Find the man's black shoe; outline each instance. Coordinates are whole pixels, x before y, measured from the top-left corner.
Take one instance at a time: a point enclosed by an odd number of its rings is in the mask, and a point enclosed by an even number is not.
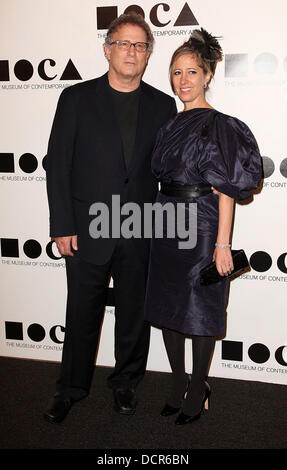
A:
[[[135,413],[136,409],[136,403],[137,405],[135,390],[131,389],[115,389],[114,391],[113,389],[114,399],[114,409],[121,414],[132,415]]]
[[[55,395],[51,407],[44,413],[44,417],[48,422],[53,423],[59,423],[64,420],[71,408],[73,404],[73,401],[69,398],[59,394],[60,395]]]

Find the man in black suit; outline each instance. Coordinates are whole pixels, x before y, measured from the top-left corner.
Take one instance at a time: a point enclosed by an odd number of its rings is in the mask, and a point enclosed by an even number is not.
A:
[[[117,195],[120,199],[120,220],[123,221],[125,204],[132,201],[143,209],[144,203],[153,203],[157,190],[157,184],[151,172],[151,156],[158,129],[177,112],[174,99],[145,83],[141,80],[153,46],[153,37],[149,27],[140,15],[122,15],[110,25],[104,48],[109,65],[108,72],[101,77],[74,85],[64,90],[60,96],[49,141],[47,160],[47,188],[50,211],[50,235],[54,239],[61,254],[65,256],[68,288],[65,337],[60,377],[52,404],[43,416],[50,422],[60,422],[65,418],[74,402],[88,396],[106,301],[106,290],[111,275],[114,283],[115,305],[115,367],[108,379],[108,385],[113,390],[115,410],[124,414],[134,414],[136,407],[135,389],[145,372],[149,346],[150,330],[143,313],[149,249],[149,240],[142,238],[128,238],[111,234],[107,237],[96,238],[89,228],[93,217],[89,214],[92,203],[101,202],[112,212],[113,197]]]

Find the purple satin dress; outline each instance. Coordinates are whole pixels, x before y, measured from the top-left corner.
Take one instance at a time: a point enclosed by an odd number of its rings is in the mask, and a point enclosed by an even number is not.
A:
[[[197,242],[195,248],[179,249],[178,238],[167,238],[167,224],[161,238],[152,236],[150,260],[145,309],[146,320],[156,326],[168,328],[189,335],[214,336],[222,335],[225,330],[225,320],[226,298],[228,283],[226,279],[219,283],[207,286],[200,285],[199,274],[201,269],[211,262],[216,242],[218,226],[218,196],[213,193],[193,199],[165,196],[159,192],[156,201],[164,206],[168,202],[173,204],[184,203],[187,216],[192,207],[187,203],[197,203]],[[207,108],[198,108],[180,113],[170,120],[159,132],[152,160],[152,171],[159,180],[165,183],[175,182],[181,184],[209,184],[221,192],[237,200],[242,200],[251,196],[251,191],[259,186],[262,176],[262,163],[257,144],[253,135],[247,125],[235,118],[217,112],[211,125],[207,137],[201,135],[202,127],[214,110]]]

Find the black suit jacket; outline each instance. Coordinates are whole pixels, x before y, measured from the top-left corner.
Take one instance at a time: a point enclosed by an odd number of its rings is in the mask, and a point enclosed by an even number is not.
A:
[[[50,215],[50,236],[54,237],[74,235],[78,236],[79,253],[85,260],[98,264],[102,264],[108,261],[112,253],[116,240],[110,237],[95,239],[89,235],[89,225],[94,216],[89,215],[90,206],[95,202],[103,202],[111,209],[112,195],[120,195],[121,203],[134,202],[141,206],[146,202],[153,202],[157,191],[157,183],[151,172],[151,157],[157,132],[162,125],[177,112],[174,99],[142,81],[134,154],[128,170],[125,165],[120,133],[117,123],[109,90],[108,73],[102,77],[77,84],[63,90],[59,100],[50,136],[46,161],[47,187]]]

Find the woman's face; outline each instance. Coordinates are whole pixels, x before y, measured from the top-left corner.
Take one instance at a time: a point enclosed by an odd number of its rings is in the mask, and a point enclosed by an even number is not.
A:
[[[186,53],[177,58],[173,65],[172,72],[172,79],[173,87],[180,100],[184,103],[184,109],[186,110],[198,107],[206,107],[207,103],[205,99],[205,90],[204,85],[207,85],[211,77],[210,73],[204,73],[203,69],[199,66],[197,57],[193,54]]]

